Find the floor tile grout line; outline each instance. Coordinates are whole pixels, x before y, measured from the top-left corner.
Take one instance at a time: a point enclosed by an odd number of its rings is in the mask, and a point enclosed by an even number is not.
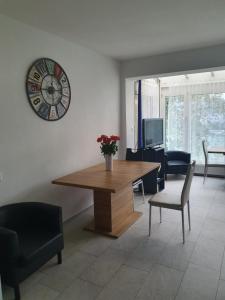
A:
[[[190,263],[189,261],[188,264],[188,265],[186,269],[183,273],[183,275],[179,285],[177,289],[177,291],[175,295],[174,300],[177,298],[179,291],[181,287],[182,283],[184,279],[184,277],[187,271],[188,267]]]
[[[97,259],[88,266],[86,267],[78,277],[79,278],[85,281],[89,281],[88,282],[96,285],[100,287],[104,288],[104,286],[108,284],[112,278],[111,278],[110,279],[109,281],[102,286],[92,282],[93,281],[91,281],[87,279],[81,278],[82,274],[86,272],[89,268],[97,262],[98,258],[100,258],[100,255]],[[123,252],[125,252],[127,251],[115,249],[114,248],[110,248],[110,245],[109,248],[107,248],[102,255],[110,249]],[[122,262],[118,268],[118,269],[115,273],[119,270],[122,265],[126,265],[123,263]],[[113,277],[115,275],[111,276]]]
[[[45,284],[38,282],[35,284],[39,284],[39,285],[44,287],[52,291],[57,293],[59,295],[55,296],[57,297],[53,299],[57,299],[57,298],[60,294],[60,292],[59,291],[54,289],[51,287],[45,285]],[[30,291],[31,293],[31,290],[28,290],[24,292],[22,296],[24,296],[22,297],[26,296],[26,293],[27,295]]]
[[[114,279],[119,272],[123,266],[130,268],[133,268],[133,267],[128,266],[124,264],[122,264],[114,274],[107,284],[104,286],[101,292],[106,288],[107,288],[108,285],[109,287],[110,282]],[[139,270],[137,271],[142,271],[148,273],[150,272],[146,271],[140,270],[136,268],[133,269]],[[146,277],[147,279],[148,274]]]
[[[138,296],[142,288],[147,280],[148,276],[150,276],[151,272],[152,274],[152,268],[148,273],[146,277],[145,278],[144,282],[140,287],[138,290],[138,291],[135,296],[134,299],[134,300],[137,299]]]
[[[218,294],[219,286],[221,278],[221,274],[223,263],[223,261],[225,257],[225,247],[224,245],[223,257],[222,255],[222,260],[220,268],[220,272],[218,280],[216,293],[215,300],[216,300]]]

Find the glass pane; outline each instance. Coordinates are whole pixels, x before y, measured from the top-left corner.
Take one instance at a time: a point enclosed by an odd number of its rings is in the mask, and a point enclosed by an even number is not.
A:
[[[177,96],[169,96],[165,97],[165,141],[166,149],[169,150],[184,150],[185,146],[184,133],[185,128],[184,121],[184,97],[183,95],[179,95]]]
[[[204,159],[202,147],[202,139],[206,139],[208,147],[225,147],[225,113],[224,115],[225,107],[225,93],[221,93],[219,94],[201,94],[192,96],[191,105],[191,148],[192,158],[196,160],[198,164],[199,163],[204,163]],[[209,163],[224,163],[224,156],[219,154],[209,154]]]

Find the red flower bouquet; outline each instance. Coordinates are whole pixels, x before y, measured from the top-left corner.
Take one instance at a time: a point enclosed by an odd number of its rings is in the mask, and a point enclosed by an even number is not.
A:
[[[118,145],[116,144],[120,139],[120,137],[115,135],[108,136],[106,135],[101,135],[101,136],[97,138],[97,142],[100,143],[101,143],[100,150],[101,148],[101,152],[104,156],[107,155],[115,155],[118,150]]]

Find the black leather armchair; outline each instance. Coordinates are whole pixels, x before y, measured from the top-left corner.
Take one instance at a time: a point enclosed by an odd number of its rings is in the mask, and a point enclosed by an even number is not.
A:
[[[44,203],[34,202],[25,202],[21,203],[11,204],[0,207],[0,272],[3,282],[14,288],[16,300],[20,299],[19,283],[21,282],[44,264],[54,256],[57,255],[59,265],[62,261],[61,252],[64,246],[63,237],[62,214],[62,210],[60,207]]]
[[[165,173],[167,178],[167,174],[181,174],[185,175],[187,173],[188,165],[189,165],[191,160],[191,154],[183,151],[168,151],[166,152],[165,153]]]

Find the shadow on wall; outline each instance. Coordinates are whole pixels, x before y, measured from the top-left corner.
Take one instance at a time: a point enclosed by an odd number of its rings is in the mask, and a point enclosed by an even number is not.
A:
[[[90,190],[77,188],[73,187],[59,186],[47,183],[49,184],[41,184],[16,195],[13,197],[0,202],[0,205],[6,205],[11,203],[20,202],[32,201],[43,202],[61,206],[63,210],[63,221],[67,220],[93,204],[93,192]]]

